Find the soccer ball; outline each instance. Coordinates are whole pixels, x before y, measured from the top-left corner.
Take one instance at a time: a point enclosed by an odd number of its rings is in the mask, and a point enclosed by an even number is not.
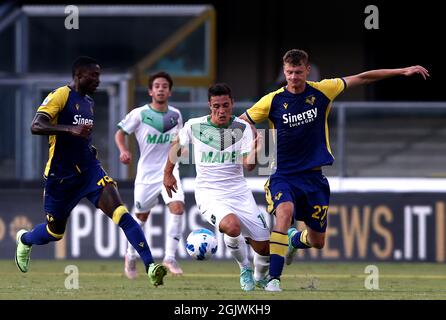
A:
[[[186,249],[189,255],[194,258],[198,260],[205,260],[210,259],[217,250],[218,244],[217,240],[214,233],[207,229],[203,228],[196,230],[192,231],[188,236],[186,242]]]

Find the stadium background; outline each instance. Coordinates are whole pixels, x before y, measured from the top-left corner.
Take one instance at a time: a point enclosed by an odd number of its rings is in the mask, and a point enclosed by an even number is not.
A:
[[[194,60],[175,76],[174,96],[171,103],[181,109],[185,118],[206,113],[205,87],[213,81],[225,81],[233,87],[237,106],[236,114],[278,85],[282,54],[290,48],[301,48],[307,50],[320,78],[348,75],[370,69],[400,67],[419,63],[430,70],[432,78],[428,80],[398,78],[346,92],[338,100],[333,111],[331,140],[338,160],[335,166],[326,170],[331,181],[343,180],[335,187],[329,215],[328,244],[323,251],[307,253],[297,259],[340,261],[419,261],[444,262],[446,254],[444,193],[446,189],[444,164],[446,127],[444,117],[446,110],[442,79],[445,67],[437,35],[441,33],[441,12],[433,3],[413,4],[380,1],[373,3],[379,8],[379,30],[367,30],[364,26],[366,2],[324,3],[322,11],[319,3],[278,1],[253,5],[244,1],[198,2],[194,5],[208,5],[214,16],[207,16],[204,21],[215,21],[215,33],[210,36],[201,30],[193,36],[192,46],[185,37],[145,69],[141,67],[136,74],[143,79],[135,82],[134,94],[116,103],[115,118],[119,119],[123,111],[144,102],[144,75],[156,69],[162,59],[177,57],[182,49],[186,58],[211,56],[209,64]],[[61,14],[59,18],[37,17],[28,19],[29,33],[26,39],[20,38],[19,16],[10,16],[25,3],[7,2],[0,6],[0,91],[2,95],[0,114],[2,118],[0,174],[0,259],[9,259],[14,251],[14,236],[17,229],[25,226],[30,227],[43,219],[41,196],[41,173],[47,157],[45,139],[31,136],[27,125],[41,99],[51,88],[41,88],[32,94],[39,99],[29,101],[29,85],[38,84],[44,78],[52,84],[64,85],[69,77],[70,63],[78,54],[92,55],[100,61],[105,75],[111,79],[95,97],[97,103],[95,143],[98,147],[105,167],[118,182],[126,203],[132,208],[132,181],[134,167],[124,168],[117,162],[117,151],[110,137],[115,129],[110,113],[111,90],[119,90],[112,75],[122,75],[161,48],[163,38],[182,30],[195,17],[187,17],[175,24],[168,20],[160,23],[167,28],[147,31],[145,21],[124,20],[127,30],[119,25],[119,18],[111,16],[101,21],[99,17],[84,18],[80,13],[80,30],[65,30],[63,22],[67,14]],[[32,258],[117,258],[123,256],[124,240],[114,225],[84,201],[74,210],[64,242],[34,250]],[[164,223],[162,206],[157,206],[146,229],[155,257],[162,257]],[[209,226],[197,216],[192,186],[187,188],[185,235],[197,226]],[[261,209],[264,205],[261,180],[256,180],[255,196]],[[342,101],[350,103],[343,126],[338,126]],[[183,177],[190,179],[194,174],[194,168],[182,166]],[[111,39],[97,36],[118,29]],[[217,258],[230,258],[224,250],[218,252]],[[379,103],[358,107],[358,101]],[[29,48],[28,55],[17,56],[25,47]],[[389,109],[390,101],[400,103]],[[183,249],[179,258],[187,258]],[[344,154],[339,162],[338,150]],[[364,178],[356,184],[354,178]],[[349,188],[341,187],[351,183]]]

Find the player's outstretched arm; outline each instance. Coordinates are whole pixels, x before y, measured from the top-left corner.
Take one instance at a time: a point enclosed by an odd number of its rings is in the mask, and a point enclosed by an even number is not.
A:
[[[389,78],[397,76],[410,76],[418,74],[422,76],[424,80],[425,79],[430,76],[428,70],[421,66],[417,65],[404,68],[392,69],[381,69],[368,71],[355,75],[344,77],[346,84],[347,88],[351,88],[357,86],[367,84]]]
[[[181,147],[177,137],[177,139],[173,141],[170,147],[164,171],[163,183],[166,189],[167,193],[170,198],[172,197],[172,192],[176,192],[178,190],[176,178],[174,177],[173,172],[175,165],[179,158],[181,154]]]
[[[93,125],[74,125],[76,126],[69,125],[51,124],[50,119],[46,114],[37,113],[34,118],[31,125],[31,130],[32,134],[39,135],[47,135],[70,134],[79,137],[88,138],[91,133]]]
[[[237,117],[249,123],[249,124],[253,124],[252,123],[248,118],[245,113],[242,114]]]
[[[119,129],[118,129],[115,134],[115,142],[120,152],[120,161],[124,164],[128,164],[130,163],[132,159],[132,155],[130,151],[128,149],[126,143],[126,134],[123,130]]]

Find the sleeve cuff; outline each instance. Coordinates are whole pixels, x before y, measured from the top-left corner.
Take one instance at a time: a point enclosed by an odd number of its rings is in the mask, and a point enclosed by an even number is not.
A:
[[[254,122],[253,119],[249,116],[248,112],[245,112],[246,115],[248,119],[251,123],[251,124],[255,124],[255,120]]]
[[[118,124],[117,127],[121,130],[127,135],[129,135],[129,133],[124,129],[123,128],[123,127]]]
[[[43,115],[47,117],[51,120],[52,120],[52,119],[51,115],[46,112],[42,111],[37,111],[37,114],[39,114]]]
[[[344,91],[347,87],[347,86],[346,82],[344,78],[340,78],[342,81],[344,85],[344,87],[342,91]]]

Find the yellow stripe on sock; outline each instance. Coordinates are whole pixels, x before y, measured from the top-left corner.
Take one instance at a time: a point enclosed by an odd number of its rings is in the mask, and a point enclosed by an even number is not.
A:
[[[124,214],[128,213],[128,209],[123,205],[119,205],[114,211],[112,217],[113,222],[117,225],[118,225],[121,218]]]
[[[288,248],[288,235],[273,231],[271,234],[270,241],[270,254],[275,254],[279,255],[283,257],[285,256]]]
[[[264,186],[265,196],[267,204],[267,212],[271,214],[274,214],[274,205],[269,187],[270,183],[270,182],[269,178]]]
[[[53,232],[50,230],[48,225],[46,225],[47,232],[52,236],[57,239],[62,239],[64,235],[65,234],[57,234]]]
[[[309,243],[308,236],[308,230],[306,229],[304,230],[303,230],[300,236],[300,242],[301,242],[305,245],[309,247],[311,247],[311,244]]]

